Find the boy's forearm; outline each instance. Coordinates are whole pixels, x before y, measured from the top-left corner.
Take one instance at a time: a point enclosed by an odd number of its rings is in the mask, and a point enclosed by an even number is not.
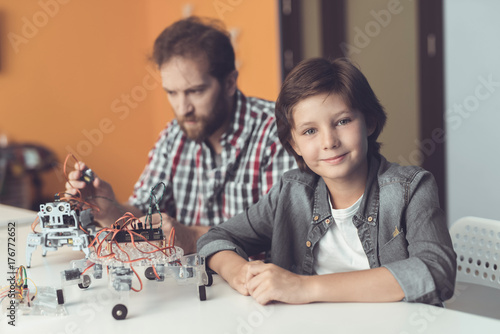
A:
[[[250,263],[233,251],[221,251],[211,256],[208,260],[208,266],[215,271],[225,280],[226,280],[231,287],[243,295],[248,295],[247,282],[247,270]]]
[[[216,272],[226,280],[237,272],[239,267],[248,262],[233,251],[226,250],[217,253],[209,257],[208,262],[208,267]]]
[[[381,267],[373,269],[333,274],[306,276],[304,283],[312,302],[386,302],[401,301],[405,296],[401,287],[390,271],[387,268]]]

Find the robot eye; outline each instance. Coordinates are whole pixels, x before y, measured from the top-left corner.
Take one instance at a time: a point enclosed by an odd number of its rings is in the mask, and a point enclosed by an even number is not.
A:
[[[63,212],[64,210],[65,212],[65,208],[64,205],[59,205],[58,207],[59,211]]]
[[[46,208],[47,212],[51,212],[52,210],[52,206],[46,206]]]

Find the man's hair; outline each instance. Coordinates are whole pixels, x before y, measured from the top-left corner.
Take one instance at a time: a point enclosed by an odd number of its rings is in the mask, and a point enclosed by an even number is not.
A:
[[[226,31],[222,22],[215,19],[204,19],[197,17],[191,17],[177,21],[166,28],[155,40],[152,58],[159,68],[175,56],[194,58],[204,54],[209,64],[209,73],[221,82],[235,69],[235,56],[228,32]]]
[[[301,62],[286,76],[276,103],[275,113],[279,139],[287,151],[295,157],[299,167],[303,171],[310,171],[302,157],[297,154],[291,145],[292,135],[291,131],[294,127],[293,116],[293,109],[299,102],[309,97],[321,94],[336,94],[341,97],[348,108],[359,111],[364,115],[367,127],[376,129],[368,138],[368,155],[379,155],[380,144],[376,141],[386,122],[386,113],[362,72],[348,60],[344,58],[329,60],[321,58],[312,58]]]

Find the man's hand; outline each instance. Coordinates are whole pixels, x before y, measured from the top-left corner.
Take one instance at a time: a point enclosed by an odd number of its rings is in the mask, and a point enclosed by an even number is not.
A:
[[[173,227],[175,230],[175,236],[174,245],[182,248],[185,254],[191,254],[196,252],[196,244],[199,237],[208,231],[210,227],[202,226],[187,226],[180,223],[178,221],[164,213],[161,213],[161,219],[159,213],[154,213],[152,216],[152,223],[155,228],[161,227],[168,242],[169,235]],[[146,216],[139,218],[141,221],[147,223],[146,227],[149,227],[149,222],[146,222]]]
[[[68,195],[77,196],[81,193],[81,199],[97,207],[93,212],[95,220],[105,226],[109,226],[119,218],[128,210],[137,215],[138,209],[131,207],[124,207],[117,203],[113,189],[109,183],[101,179],[96,175],[94,175],[94,180],[89,184],[81,180],[80,179],[85,171],[88,167],[82,162],[77,162],[74,166],[75,170],[68,174],[68,180],[65,185],[66,189],[65,191]]]

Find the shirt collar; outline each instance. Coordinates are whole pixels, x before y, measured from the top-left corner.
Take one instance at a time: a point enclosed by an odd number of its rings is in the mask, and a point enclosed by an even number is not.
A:
[[[369,157],[369,167],[366,185],[363,197],[356,215],[359,219],[359,224],[366,222],[372,225],[376,225],[378,216],[379,200],[379,186],[377,180],[378,171],[383,157],[379,156],[377,157]],[[314,205],[312,223],[318,223],[330,216],[331,216],[331,207],[329,201],[328,189],[324,181],[321,177],[317,176],[318,180],[314,196]]]

